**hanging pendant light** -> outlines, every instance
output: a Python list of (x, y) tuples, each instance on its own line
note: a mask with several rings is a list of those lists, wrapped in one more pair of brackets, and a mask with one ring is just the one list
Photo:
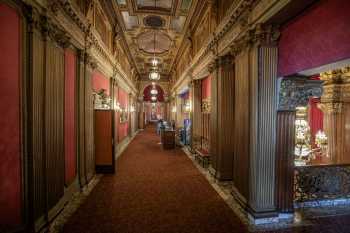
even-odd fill
[[(153, 40), (154, 44), (153, 57), (152, 62), (153, 68), (149, 75), (149, 79), (152, 80), (158, 80), (160, 79), (160, 75), (157, 69), (158, 61), (156, 58), (156, 29), (154, 29), (154, 42)], [(154, 6), (156, 9), (156, 0), (154, 2)]]
[(160, 75), (157, 71), (153, 70), (149, 75), (149, 79), (152, 80), (156, 81), (160, 79)]
[(158, 93), (157, 89), (153, 88), (154, 89), (151, 89), (150, 93), (153, 95), (157, 95)]

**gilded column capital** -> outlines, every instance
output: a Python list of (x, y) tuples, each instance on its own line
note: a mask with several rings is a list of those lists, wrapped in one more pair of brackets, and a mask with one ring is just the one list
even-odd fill
[(276, 46), (278, 41), (280, 37), (280, 32), (278, 28), (272, 25), (268, 25), (258, 24), (256, 26), (251, 33), (252, 38), (252, 42), (257, 45), (272, 45)]
[(208, 68), (209, 73), (213, 74), (212, 73), (216, 70), (217, 70), (218, 66), (218, 58), (216, 58), (211, 62), (209, 63)]
[(232, 46), (231, 44), (230, 50), (230, 54), (234, 57), (240, 54), (244, 49), (248, 48), (251, 44), (251, 36), (250, 32), (247, 32), (245, 35), (235, 41), (234, 42)]
[(324, 85), (337, 84), (339, 84), (350, 83), (350, 66), (346, 66), (346, 67), (339, 69), (337, 69), (321, 73), (320, 75), (321, 79), (322, 80), (324, 81)]
[(233, 61), (233, 57), (234, 58), (230, 53), (219, 57), (218, 62), (219, 60), (218, 66), (221, 66), (232, 65)]
[(318, 106), (324, 113), (333, 114), (337, 114), (342, 113), (344, 105), (340, 102), (332, 102), (328, 103), (322, 103), (318, 104)]
[(343, 68), (321, 73), (321, 79), (324, 83), (324, 94), (321, 99), (322, 104), (323, 103), (337, 103), (350, 102), (350, 66), (348, 66)]

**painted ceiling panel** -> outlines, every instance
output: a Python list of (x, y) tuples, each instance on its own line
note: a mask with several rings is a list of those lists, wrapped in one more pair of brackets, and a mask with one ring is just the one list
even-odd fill
[(143, 8), (141, 7), (160, 8), (167, 9), (171, 9), (172, 5), (172, 0), (137, 0), (137, 3), (138, 7)]
[(138, 38), (138, 42), (139, 48), (143, 50), (145, 52), (153, 54), (154, 53), (163, 53), (169, 50), (170, 49), (171, 41), (167, 35), (158, 31), (150, 31), (140, 35)]
[[(189, 24), (186, 24), (188, 17), (192, 17), (195, 12), (190, 10), (195, 8), (194, 4), (198, 4), (200, 0), (196, 1), (190, 0), (115, 0), (111, 1), (106, 1), (109, 6), (115, 10), (117, 21), (124, 24), (123, 31), (125, 37), (125, 41), (128, 45), (130, 53), (134, 61), (137, 70), (141, 77), (147, 77), (152, 67), (152, 62), (155, 52), (156, 58), (159, 62), (157, 66), (162, 73), (162, 77), (168, 78), (173, 62), (184, 37), (184, 33)], [(156, 38), (154, 41), (154, 30), (156, 30)]]

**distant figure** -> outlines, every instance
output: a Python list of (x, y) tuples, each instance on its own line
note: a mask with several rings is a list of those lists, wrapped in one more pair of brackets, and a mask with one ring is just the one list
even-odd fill
[(161, 118), (159, 121), (158, 119), (157, 128), (157, 134), (160, 135), (161, 128), (163, 124), (163, 120)]

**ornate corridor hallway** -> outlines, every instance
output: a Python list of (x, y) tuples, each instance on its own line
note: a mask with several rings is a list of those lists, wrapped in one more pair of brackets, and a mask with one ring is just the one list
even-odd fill
[(160, 137), (156, 135), (154, 127), (148, 127), (135, 138), (118, 160), (115, 175), (105, 175), (86, 200), (66, 225), (63, 232), (68, 233), (79, 232), (90, 233), (153, 233), (157, 232), (162, 233), (190, 233), (201, 232), (205, 233), (218, 232), (245, 232), (245, 227), (197, 169), (181, 149), (171, 150), (163, 150), (159, 143)]

